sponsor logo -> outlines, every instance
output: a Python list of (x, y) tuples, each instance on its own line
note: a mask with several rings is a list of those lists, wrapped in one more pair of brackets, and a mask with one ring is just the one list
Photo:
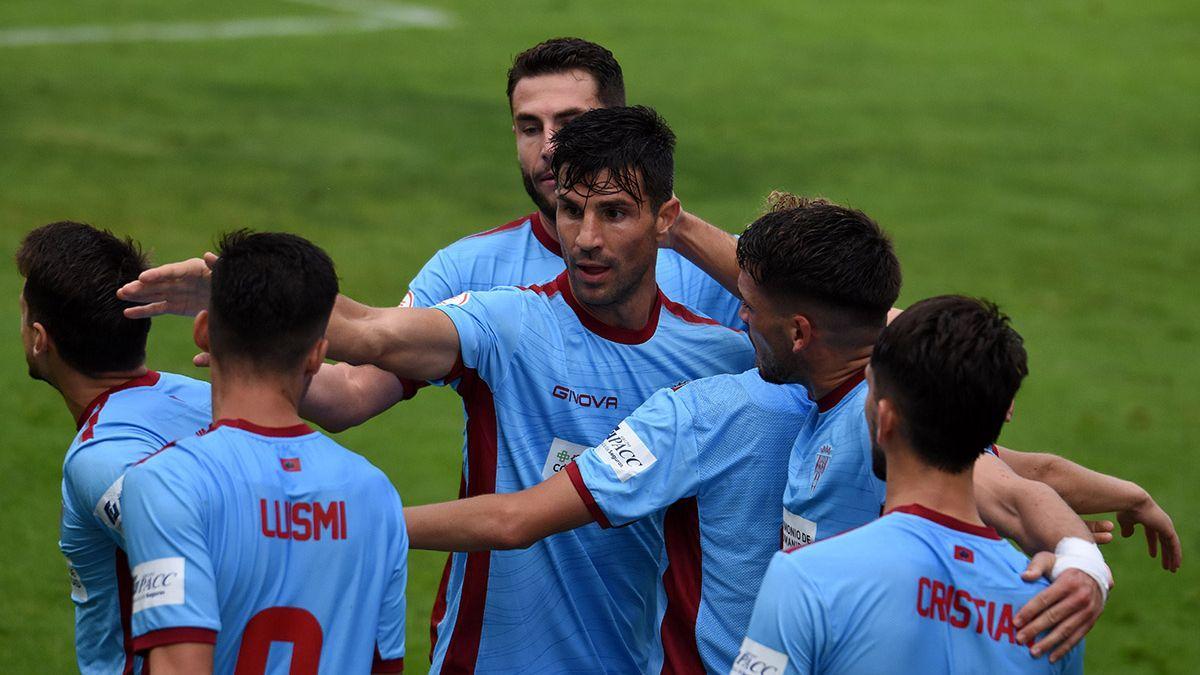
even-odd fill
[(621, 482), (625, 482), (653, 465), (658, 460), (627, 422), (623, 421), (595, 450), (602, 460), (612, 468)]
[(817, 529), (817, 523), (792, 513), (785, 508), (783, 512), (783, 523), (781, 533), (781, 545), (784, 550), (805, 546), (815, 541)]
[(789, 664), (787, 655), (764, 645), (750, 638), (745, 637), (731, 670), (731, 675), (781, 675)]
[(415, 298), (413, 292), (410, 290), (408, 290), (405, 295), (401, 302), (398, 306), (401, 308), (406, 308), (413, 307)]
[(470, 292), (463, 292), (451, 298), (449, 298), (437, 303), (438, 306), (459, 305), (465, 305), (468, 301), (470, 297)]
[(71, 560), (67, 557), (67, 567), (71, 588), (70, 596), (72, 600), (78, 603), (82, 603), (87, 601), (89, 596), (86, 587), (74, 566)]
[(999, 603), (979, 597), (973, 597), (969, 592), (938, 580), (921, 577), (918, 582), (916, 609), (920, 617), (946, 623), (955, 628), (975, 632), (998, 642), (1006, 640), (1011, 644), (1016, 644), (1016, 629), (1013, 621), (1014, 609), (1011, 604)]
[(618, 400), (616, 396), (606, 396), (602, 394), (577, 392), (563, 385), (555, 385), (551, 392), (554, 398), (570, 402), (585, 408), (595, 408), (614, 409), (618, 407)]
[(833, 450), (832, 446), (828, 444), (824, 444), (818, 450), (812, 481), (810, 485), (810, 494), (814, 491), (818, 482), (825, 471), (831, 458)]
[(547, 479), (560, 471), (583, 452), (587, 450), (586, 446), (555, 438), (552, 443), (542, 470), (542, 476), (543, 480)]
[(124, 475), (122, 475), (108, 487), (98, 501), (94, 509), (94, 514), (104, 525), (121, 534), (121, 521), (120, 498), (123, 487)]
[(137, 565), (132, 570), (133, 613), (154, 607), (165, 605), (180, 605), (185, 603), (185, 563), (183, 557), (169, 557), (151, 560)]
[(342, 540), (347, 538), (347, 527), (346, 506), (344, 501), (335, 501), (326, 503), (316, 502), (288, 502), (284, 501), (260, 499), (261, 533), (267, 538), (289, 539), (297, 541), (321, 540), (323, 534), (327, 539)]

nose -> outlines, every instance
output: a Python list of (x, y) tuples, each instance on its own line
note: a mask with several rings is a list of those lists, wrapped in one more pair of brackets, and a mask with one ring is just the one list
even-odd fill
[(581, 222), (579, 232), (576, 238), (576, 245), (585, 252), (592, 252), (602, 248), (603, 244), (602, 228), (593, 210), (585, 208)]
[(553, 155), (553, 149), (552, 138), (557, 129), (553, 127), (547, 126), (543, 134), (542, 144), (540, 152), (541, 159), (548, 165)]

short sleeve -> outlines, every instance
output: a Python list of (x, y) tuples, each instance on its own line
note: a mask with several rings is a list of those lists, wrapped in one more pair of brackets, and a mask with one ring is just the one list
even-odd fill
[(695, 495), (699, 484), (698, 454), (692, 415), (679, 393), (670, 389), (663, 389), (654, 394), (625, 420), (599, 445), (580, 454), (567, 469), (574, 485), (601, 526), (624, 525), (664, 509), (679, 499)]
[(442, 301), (455, 296), (464, 291), (460, 282), (457, 268), (451, 262), (450, 257), (443, 248), (429, 259), (413, 279), (410, 284), (402, 306), (431, 307)]
[(63, 467), (64, 484), (73, 501), (81, 509), (90, 511), (91, 517), (111, 540), (119, 546), (124, 546), (120, 500), (126, 469), (132, 458), (141, 458), (157, 449), (143, 438), (131, 437), (110, 437), (92, 442), (77, 449)]
[(764, 668), (775, 667), (779, 673), (815, 673), (821, 669), (819, 646), (827, 639), (826, 624), (820, 610), (820, 603), (815, 589), (801, 576), (787, 553), (775, 554), (764, 578), (757, 598), (745, 639), (730, 673), (762, 673)]
[(376, 656), (371, 672), (402, 672), (405, 653), (405, 630), (408, 541), (400, 497), (388, 483), (386, 488), (390, 493), (389, 502), (394, 505), (391, 520), (395, 523), (393, 541), (388, 542), (389, 557), (391, 571), (385, 587), (379, 618), (376, 643)]
[(453, 322), (458, 332), (463, 365), (476, 371), (493, 389), (505, 379), (521, 340), (530, 313), (530, 304), (538, 296), (515, 288), (503, 288), (481, 292), (465, 292), (434, 307), (445, 313)]
[(124, 524), (133, 583), (132, 630), (135, 651), (143, 652), (158, 646), (183, 642), (212, 642), (221, 627), (213, 567), (206, 543), (205, 501), (184, 477), (185, 473), (179, 466), (164, 466), (163, 457), (154, 457), (148, 463), (132, 467), (126, 475), (121, 503), (124, 511)]

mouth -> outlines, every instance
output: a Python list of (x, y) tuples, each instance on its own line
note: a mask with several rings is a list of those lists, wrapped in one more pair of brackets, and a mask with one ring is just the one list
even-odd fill
[(555, 176), (550, 172), (546, 172), (539, 175), (536, 180), (539, 185), (554, 186), (555, 182)]
[(579, 274), (580, 279), (585, 282), (594, 284), (603, 282), (611, 272), (611, 267), (592, 263), (577, 263), (575, 267)]

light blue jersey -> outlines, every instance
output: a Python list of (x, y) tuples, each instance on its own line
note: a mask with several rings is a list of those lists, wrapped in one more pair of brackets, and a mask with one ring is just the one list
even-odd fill
[(1018, 577), (1029, 561), (990, 528), (966, 523), (916, 504), (897, 508), (875, 522), (815, 545), (776, 555), (764, 579), (745, 641), (731, 669), (734, 674), (883, 673), (1082, 673), (1083, 643), (1053, 665), (1046, 657), (1034, 660), (1025, 646), (1017, 644), (1013, 616), (1029, 600), (1049, 584), (1043, 579), (1028, 583)]
[[(602, 527), (622, 526), (662, 511), (680, 499), (687, 500), (667, 514), (666, 544), (672, 555), (664, 582), (672, 591), (661, 633), (666, 659), (674, 672), (724, 673), (736, 654), (753, 608), (754, 594), (779, 541), (779, 505), (787, 478), (786, 469), (793, 442), (814, 407), (804, 386), (766, 384), (755, 369), (736, 375), (721, 375), (697, 380), (675, 389), (660, 390), (622, 422), (603, 444), (580, 455), (568, 469), (578, 491)], [(626, 447), (645, 457), (641, 466), (623, 460)], [(670, 527), (673, 518), (683, 527)]]
[(365, 459), (304, 425), (267, 429), (242, 420), (221, 420), (202, 436), (180, 440), (128, 470), (122, 500), (133, 581), (132, 631), (137, 652), (175, 643), (215, 643), (214, 673), (337, 673), (400, 672), (403, 666), (407, 538), (400, 499), (385, 475)]
[(126, 560), (119, 499), (126, 469), (173, 440), (202, 431), (211, 421), (210, 387), (208, 383), (173, 374), (152, 371), (102, 393), (88, 406), (78, 420), (79, 429), (65, 457), (63, 468), (60, 549), (66, 557), (71, 581), (71, 597), (75, 604), (75, 645), (78, 668), (84, 675), (134, 672), (136, 666), (129, 634), (129, 569)]
[[(429, 260), (412, 281), (402, 306), (428, 307), (467, 291), (481, 291), (503, 286), (526, 286), (551, 280), (563, 272), (565, 267), (559, 242), (547, 230), (539, 212), (535, 212), (494, 229), (464, 238), (439, 251)], [(666, 296), (727, 326), (745, 330), (745, 325), (738, 316), (741, 302), (716, 281), (678, 253), (669, 249), (659, 249), (656, 273), (657, 281)]]
[(870, 437), (864, 412), (868, 386), (861, 371), (817, 402), (818, 414), (810, 416), (797, 438), (789, 461), (788, 482), (784, 495), (781, 549), (803, 546), (865, 524), (879, 517), (885, 497), (885, 483), (873, 475)]
[[(727, 372), (741, 372), (753, 364), (753, 351), (746, 336), (695, 314), (660, 294), (646, 326), (639, 330), (619, 329), (600, 323), (576, 302), (564, 273), (550, 283), (526, 289), (508, 288), (462, 295), (437, 307), (454, 322), (461, 340), (461, 367), (449, 376), (465, 403), (467, 422), (462, 496), (514, 492), (534, 486), (557, 472), (587, 448), (596, 445), (657, 390), (690, 380)], [(647, 672), (662, 658), (657, 632), (662, 612), (659, 577), (665, 562), (661, 517), (652, 517), (620, 529), (604, 530), (595, 524), (546, 538), (526, 549), (451, 555), (434, 610), (433, 672), (563, 673), (568, 672)]]

